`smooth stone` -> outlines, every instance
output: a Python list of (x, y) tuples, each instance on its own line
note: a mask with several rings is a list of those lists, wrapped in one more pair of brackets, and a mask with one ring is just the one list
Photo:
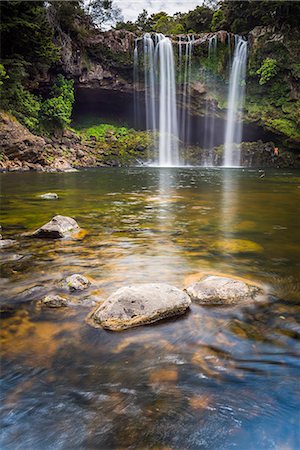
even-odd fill
[(48, 238), (55, 239), (67, 237), (73, 233), (79, 230), (79, 227), (76, 221), (72, 218), (66, 216), (56, 215), (50, 221), (34, 232), (31, 236), (39, 238)]
[(56, 308), (67, 307), (68, 305), (68, 301), (64, 298), (57, 295), (49, 295), (42, 299), (40, 303), (50, 308)]
[(91, 283), (87, 278), (82, 275), (78, 274), (74, 274), (66, 278), (66, 284), (70, 291), (81, 290), (83, 290), (87, 288), (91, 285)]
[(55, 193), (48, 193), (40, 195), (40, 198), (43, 199), (58, 199), (58, 195)]
[(227, 305), (250, 302), (256, 299), (256, 297), (263, 293), (262, 289), (256, 286), (243, 281), (227, 277), (211, 276), (207, 276), (198, 282), (191, 284), (186, 290), (192, 301), (202, 305), (208, 304), (215, 305)]
[(1, 239), (0, 242), (0, 249), (3, 248), (9, 247), (15, 244), (16, 244), (17, 241), (16, 240), (8, 239)]
[(114, 331), (119, 331), (138, 326), (152, 323), (169, 317), (181, 315), (187, 310), (191, 303), (189, 296), (184, 292), (170, 285), (161, 283), (144, 284), (132, 285), (121, 288), (114, 293), (100, 306), (89, 315), (87, 319), (88, 323), (95, 327), (102, 327)]

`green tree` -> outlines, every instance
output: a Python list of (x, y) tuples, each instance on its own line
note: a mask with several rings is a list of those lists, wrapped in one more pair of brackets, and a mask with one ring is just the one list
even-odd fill
[(184, 24), (184, 28), (188, 31), (191, 30), (195, 33), (207, 32), (210, 31), (210, 28), (213, 12), (210, 8), (203, 6), (197, 6), (194, 10), (190, 11), (184, 15), (183, 15), (181, 20)]
[(216, 31), (222, 28), (222, 27), (224, 20), (224, 13), (222, 9), (217, 9), (213, 14), (211, 24), (211, 31), (215, 32)]

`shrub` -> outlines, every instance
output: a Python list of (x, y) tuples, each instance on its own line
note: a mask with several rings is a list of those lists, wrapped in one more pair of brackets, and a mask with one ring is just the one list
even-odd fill
[(263, 62), (261, 66), (256, 72), (256, 74), (261, 76), (260, 77), (259, 84), (262, 85), (266, 84), (272, 78), (277, 75), (278, 71), (277, 61), (274, 59), (270, 58), (266, 58)]
[(61, 75), (59, 75), (53, 88), (52, 89), (52, 97), (43, 102), (40, 114), (42, 126), (47, 130), (52, 132), (56, 130), (62, 130), (71, 123), (71, 117), (74, 100), (74, 95), (73, 80), (67, 80)]

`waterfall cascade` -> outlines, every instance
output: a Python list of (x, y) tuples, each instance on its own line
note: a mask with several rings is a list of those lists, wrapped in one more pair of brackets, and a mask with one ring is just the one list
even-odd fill
[[(215, 121), (216, 109), (215, 102), (208, 99), (206, 100), (205, 113), (204, 140), (204, 148), (208, 150), (206, 159), (205, 160), (205, 166), (214, 166), (213, 155), (214, 139), (215, 125)], [(218, 41), (217, 36), (213, 36), (209, 38), (208, 51), (208, 60), (210, 64), (215, 65), (217, 56), (217, 47)], [(208, 73), (206, 82), (209, 84), (211, 90), (214, 92), (216, 88), (217, 81), (214, 72), (210, 70)]]
[(238, 119), (239, 109), (243, 107), (245, 88), (245, 82), (247, 58), (247, 42), (243, 40), (240, 36), (235, 36), (235, 48), (229, 83), (228, 106), (225, 135), (224, 156), (224, 160), (223, 165), (226, 167), (233, 167), (240, 166), (240, 146), (242, 135), (242, 121)]
[[(172, 43), (170, 39), (161, 34), (152, 35), (147, 32), (142, 38), (136, 40), (134, 59), (135, 87), (138, 80), (138, 67), (139, 63), (138, 46), (138, 42), (142, 39), (143, 45), (143, 58), (146, 116), (146, 126), (148, 130), (159, 131), (158, 151), (153, 164), (165, 167), (172, 166), (176, 166), (180, 164), (179, 155), (179, 143), (178, 118), (176, 96), (176, 86), (175, 63)], [(137, 103), (139, 99), (135, 99), (135, 110), (138, 111)]]
[[(154, 34), (146, 33), (142, 38), (136, 38), (134, 52), (134, 82), (135, 86), (134, 103), (136, 123), (138, 127), (142, 116), (140, 108), (140, 98), (143, 89), (144, 93), (146, 124), (147, 130), (153, 130), (157, 150), (155, 156), (151, 155), (151, 163), (164, 167), (183, 165), (186, 163), (183, 150), (179, 148), (181, 143), (186, 144), (190, 142), (191, 130), (191, 94), (193, 50), (195, 42), (194, 36), (180, 36), (178, 40), (174, 46), (171, 39), (159, 33)], [(225, 147), (223, 163), (225, 167), (239, 166), (240, 162), (239, 146), (242, 134), (242, 123), (239, 119), (239, 111), (243, 104), (244, 97), (247, 56), (247, 42), (235, 35), (235, 49), (232, 57), (231, 37), (228, 33), (228, 54), (230, 73), (229, 82), (228, 105), (225, 138)], [(206, 167), (214, 165), (214, 152), (216, 124), (216, 104), (212, 98), (206, 99), (204, 132), (201, 138), (207, 151), (205, 162)], [(212, 93), (216, 92), (217, 82), (215, 71), (218, 55), (218, 35), (214, 35), (208, 38), (208, 68), (205, 72), (205, 82)], [(144, 85), (142, 86), (140, 77), (143, 69)], [(173, 52), (176, 45), (179, 52)]]
[[(188, 36), (187, 40), (183, 40), (180, 36), (178, 47), (179, 58), (178, 71), (178, 78), (179, 84), (181, 88), (179, 95), (180, 104), (181, 108), (179, 112), (180, 132), (180, 139), (184, 142), (189, 142), (191, 129), (190, 120), (191, 98), (191, 85), (192, 63), (193, 48), (195, 39), (194, 36)], [(184, 64), (183, 61), (183, 56), (184, 58)], [(184, 48), (184, 51), (181, 50)]]

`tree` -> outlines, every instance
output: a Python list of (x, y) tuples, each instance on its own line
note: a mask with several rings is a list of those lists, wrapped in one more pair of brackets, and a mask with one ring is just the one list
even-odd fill
[(87, 12), (91, 17), (95, 24), (101, 27), (105, 24), (113, 25), (114, 23), (122, 21), (123, 19), (120, 8), (114, 5), (113, 0), (90, 0), (87, 5)]
[(213, 12), (210, 8), (202, 6), (197, 6), (194, 10), (190, 11), (183, 16), (183, 20), (185, 25), (185, 29), (188, 31), (192, 30), (195, 33), (206, 32), (210, 31), (210, 27), (212, 19)]

